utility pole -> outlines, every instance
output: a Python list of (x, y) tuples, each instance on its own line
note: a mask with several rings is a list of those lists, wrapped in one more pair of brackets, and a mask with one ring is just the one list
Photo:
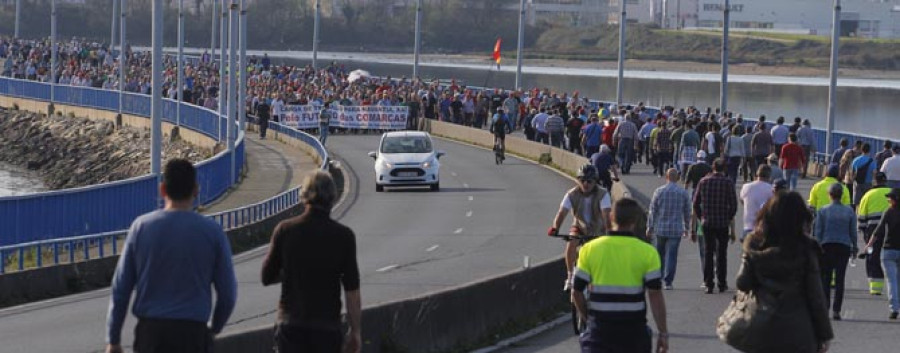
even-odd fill
[(421, 44), (421, 24), (423, 8), (422, 9), (423, 0), (417, 0), (416, 14), (415, 23), (415, 29), (414, 58), (412, 79), (415, 80), (419, 75), (419, 67)]
[(55, 102), (55, 90), (57, 82), (57, 56), (58, 52), (57, 43), (57, 23), (56, 0), (51, 0), (51, 33), (50, 37), (51, 55), (51, 59), (50, 72), (51, 70), (50, 100), (51, 104)]
[(730, 10), (730, 0), (725, 0), (725, 6), (723, 12), (723, 19), (724, 17), (723, 27), (721, 60), (721, 72), (720, 95), (720, 110), (724, 115), (727, 109), (728, 95), (727, 89), (728, 87), (728, 71), (729, 49)]
[(681, 10), (680, 12), (681, 6), (681, 0), (676, 0), (676, 17), (675, 22), (676, 20), (676, 24), (675, 26), (677, 30), (681, 30), (682, 28), (682, 23)]
[(126, 0), (119, 0), (121, 3), (119, 8), (120, 20), (120, 33), (119, 40), (120, 38), (119, 63), (119, 103), (118, 108), (119, 114), (123, 114), (124, 97), (126, 74), (126, 66), (127, 58), (125, 49), (126, 41), (126, 14), (125, 10), (126, 4)]
[(518, 90), (522, 89), (522, 70), (523, 54), (524, 38), (525, 4), (525, 0), (520, 0), (520, 8), (518, 30), (517, 58), (517, 67), (515, 79), (515, 89)]
[(213, 62), (215, 61), (217, 36), (217, 23), (219, 18), (218, 9), (218, 0), (212, 0), (211, 3), (212, 7), (211, 12), (211, 31), (210, 54), (210, 61)]
[(313, 34), (314, 34), (313, 41), (312, 66), (314, 70), (318, 70), (317, 61), (318, 47), (319, 39), (320, 17), (320, 0), (316, 0), (315, 5), (314, 25)]
[(836, 96), (838, 72), (839, 64), (838, 60), (839, 54), (839, 47), (841, 28), (841, 13), (842, 9), (840, 0), (834, 0), (833, 23), (832, 44), (830, 68), (830, 81), (828, 97), (828, 111), (826, 121), (826, 146), (824, 146), (824, 151), (829, 152), (833, 148), (833, 134), (836, 111), (836, 106), (837, 100)]
[(245, 0), (240, 0), (240, 22), (239, 26), (240, 30), (239, 36), (240, 46), (239, 60), (240, 64), (237, 68), (239, 73), (238, 96), (238, 100), (239, 108), (237, 109), (239, 116), (239, 131), (245, 131), (246, 117), (247, 112), (246, 110), (247, 104), (246, 100), (247, 96), (247, 63), (246, 59), (247, 43), (247, 9)]
[(177, 96), (176, 115), (176, 126), (180, 126), (181, 108), (183, 101), (184, 71), (184, 32), (185, 28), (184, 19), (184, 0), (179, 0), (178, 6), (178, 25), (177, 42), (178, 40), (177, 63), (176, 67), (177, 69), (176, 96)]
[(160, 179), (161, 174), (162, 136), (162, 117), (163, 113), (162, 108), (162, 69), (163, 57), (162, 53), (163, 41), (163, 29), (164, 25), (163, 18), (163, 0), (153, 0), (152, 5), (152, 56), (151, 67), (152, 65), (151, 98), (151, 173)]
[(624, 65), (626, 45), (626, 24), (627, 20), (626, 7), (626, 0), (618, 0), (620, 4), (620, 9), (621, 11), (619, 21), (619, 42), (618, 65), (617, 88), (616, 101), (618, 106), (623, 103), (624, 85)]

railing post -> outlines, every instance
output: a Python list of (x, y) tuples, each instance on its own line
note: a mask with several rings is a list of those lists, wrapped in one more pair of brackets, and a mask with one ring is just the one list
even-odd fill
[(59, 244), (55, 242), (53, 245), (53, 251), (54, 257), (53, 255), (54, 261), (54, 265), (59, 265)]
[(5, 266), (6, 260), (5, 255), (3, 250), (0, 250), (0, 274), (4, 274), (5, 272)]
[(90, 248), (89, 240), (85, 239), (83, 241), (82, 239), (83, 250), (83, 254), (84, 256), (83, 261), (91, 260), (90, 259), (90, 251), (89, 246)]
[(18, 270), (21, 271), (24, 269), (24, 248), (20, 247), (19, 246), (18, 253)]
[(40, 268), (41, 266), (42, 268), (43, 262), (42, 247), (39, 243), (36, 246), (36, 267)]
[(119, 235), (117, 234), (118, 235), (114, 235), (111, 240), (112, 248), (112, 255), (114, 256), (118, 254), (118, 239)]
[(98, 252), (99, 258), (103, 258), (104, 256), (104, 236), (100, 236), (99, 238), (98, 236)]
[(75, 262), (75, 243), (74, 241), (70, 241), (68, 245), (69, 264), (71, 264)]

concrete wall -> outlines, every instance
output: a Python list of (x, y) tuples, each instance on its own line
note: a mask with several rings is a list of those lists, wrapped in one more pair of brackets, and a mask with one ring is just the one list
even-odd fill
[[(76, 116), (83, 117), (93, 120), (104, 120), (116, 122), (117, 112), (90, 108), (56, 104), (54, 109), (64, 115), (72, 113)], [(18, 105), (20, 110), (28, 111), (38, 113), (47, 113), (49, 104), (47, 102), (43, 102), (12, 97), (0, 96), (0, 106), (11, 107), (15, 104)], [(189, 129), (179, 129), (179, 137), (195, 146), (213, 151), (217, 143), (216, 139), (210, 137), (201, 133), (193, 131)], [(151, 122), (148, 118), (127, 114), (123, 114), (122, 119), (122, 124), (126, 126), (145, 129), (150, 129)], [(163, 132), (164, 136), (171, 136), (172, 129), (176, 127), (174, 124), (163, 122)]]

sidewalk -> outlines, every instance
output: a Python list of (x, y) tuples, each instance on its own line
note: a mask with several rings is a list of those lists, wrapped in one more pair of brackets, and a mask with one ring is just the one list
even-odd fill
[(246, 137), (246, 158), (248, 165), (246, 176), (235, 188), (216, 201), (206, 207), (202, 212), (206, 215), (237, 208), (266, 200), (299, 185), (305, 175), (319, 167), (310, 155), (273, 139), (260, 140), (257, 134), (248, 131)]

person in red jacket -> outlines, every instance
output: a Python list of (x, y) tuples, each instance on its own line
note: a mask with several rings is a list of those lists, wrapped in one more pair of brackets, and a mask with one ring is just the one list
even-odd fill
[(783, 146), (780, 153), (781, 167), (783, 170), (785, 178), (788, 182), (790, 190), (795, 190), (796, 188), (801, 168), (805, 168), (807, 162), (806, 162), (802, 147), (797, 144), (798, 136), (794, 133), (789, 134), (789, 142)]
[(618, 124), (615, 119), (607, 119), (607, 125), (603, 128), (602, 133), (602, 144), (608, 145), (612, 149), (615, 156), (615, 148), (613, 142), (613, 134), (616, 129)]

